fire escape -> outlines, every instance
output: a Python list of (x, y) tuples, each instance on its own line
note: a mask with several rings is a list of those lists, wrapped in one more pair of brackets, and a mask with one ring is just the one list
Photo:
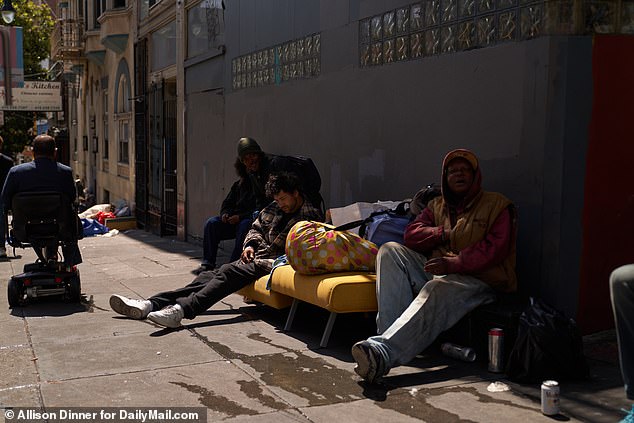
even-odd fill
[(59, 156), (63, 162), (68, 163), (76, 158), (76, 146), (71, 150), (69, 140), (77, 138), (77, 104), (76, 100), (79, 95), (80, 78), (85, 64), (83, 34), (84, 36), (83, 14), (79, 4), (72, 1), (64, 1), (57, 4), (57, 19), (51, 37), (51, 60), (53, 64), (49, 71), (53, 79), (62, 83), (62, 96), (63, 112), (57, 114), (54, 125), (59, 129), (58, 142), (61, 148)]

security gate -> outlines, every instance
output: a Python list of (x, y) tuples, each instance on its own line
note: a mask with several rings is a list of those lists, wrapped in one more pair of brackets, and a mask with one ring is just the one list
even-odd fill
[(177, 149), (176, 136), (176, 82), (162, 80), (147, 87), (145, 75), (147, 70), (147, 52), (146, 41), (137, 44), (137, 67), (136, 74), (138, 87), (145, 92), (137, 93), (138, 102), (135, 115), (136, 119), (136, 155), (135, 159), (136, 171), (136, 211), (138, 226), (161, 236), (176, 234), (177, 179), (176, 172)]
[(147, 42), (144, 38), (135, 45), (135, 111), (135, 204), (135, 214), (138, 228), (147, 229), (148, 225), (147, 176), (147, 135), (148, 131), (147, 114), (147, 68)]
[(176, 82), (162, 81), (152, 85), (148, 93), (149, 107), (149, 133), (148, 182), (147, 186), (148, 194), (148, 229), (162, 236), (176, 234), (176, 111)]

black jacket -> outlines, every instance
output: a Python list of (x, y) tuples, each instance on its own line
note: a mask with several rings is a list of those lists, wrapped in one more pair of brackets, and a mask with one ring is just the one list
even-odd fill
[(251, 182), (249, 178), (242, 178), (233, 183), (229, 193), (222, 204), (220, 214), (222, 215), (226, 214), (230, 216), (239, 214), (240, 220), (252, 217), (253, 212), (256, 211), (256, 197), (251, 185)]

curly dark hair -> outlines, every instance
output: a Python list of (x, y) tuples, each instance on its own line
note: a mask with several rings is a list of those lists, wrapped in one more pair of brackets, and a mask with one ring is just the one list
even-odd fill
[(266, 195), (269, 199), (278, 194), (282, 191), (291, 194), (301, 189), (301, 184), (298, 176), (293, 173), (287, 172), (279, 172), (270, 175), (265, 187)]

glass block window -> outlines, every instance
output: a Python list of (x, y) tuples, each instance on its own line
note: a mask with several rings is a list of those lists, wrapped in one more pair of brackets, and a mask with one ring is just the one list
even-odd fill
[(321, 35), (317, 33), (300, 38), (234, 58), (231, 65), (232, 81), (232, 86), (234, 90), (279, 84), (290, 81), (317, 77), (321, 72)]
[(621, 17), (620, 24), (621, 22), (620, 32), (623, 33), (630, 33), (630, 34), (634, 33), (634, 1), (623, 1), (621, 4)]
[(417, 2), (359, 20), (359, 66), (363, 68), (384, 65), (436, 55), (489, 46), (504, 42), (525, 40), (548, 34), (603, 33), (634, 33), (634, 0), (583, 0), (583, 13), (578, 13), (575, 0), (426, 0)]
[[(603, 33), (634, 33), (634, 0), (585, 0), (581, 3), (570, 0), (424, 0), (359, 20), (359, 64), (361, 68), (376, 66), (493, 45), (504, 42), (525, 40), (548, 34)], [(579, 13), (578, 5), (583, 7), (583, 13)]]
[(224, 13), (222, 5), (222, 0), (204, 0), (187, 11), (187, 26), (188, 30), (187, 47), (187, 56), (190, 58), (224, 44)]

